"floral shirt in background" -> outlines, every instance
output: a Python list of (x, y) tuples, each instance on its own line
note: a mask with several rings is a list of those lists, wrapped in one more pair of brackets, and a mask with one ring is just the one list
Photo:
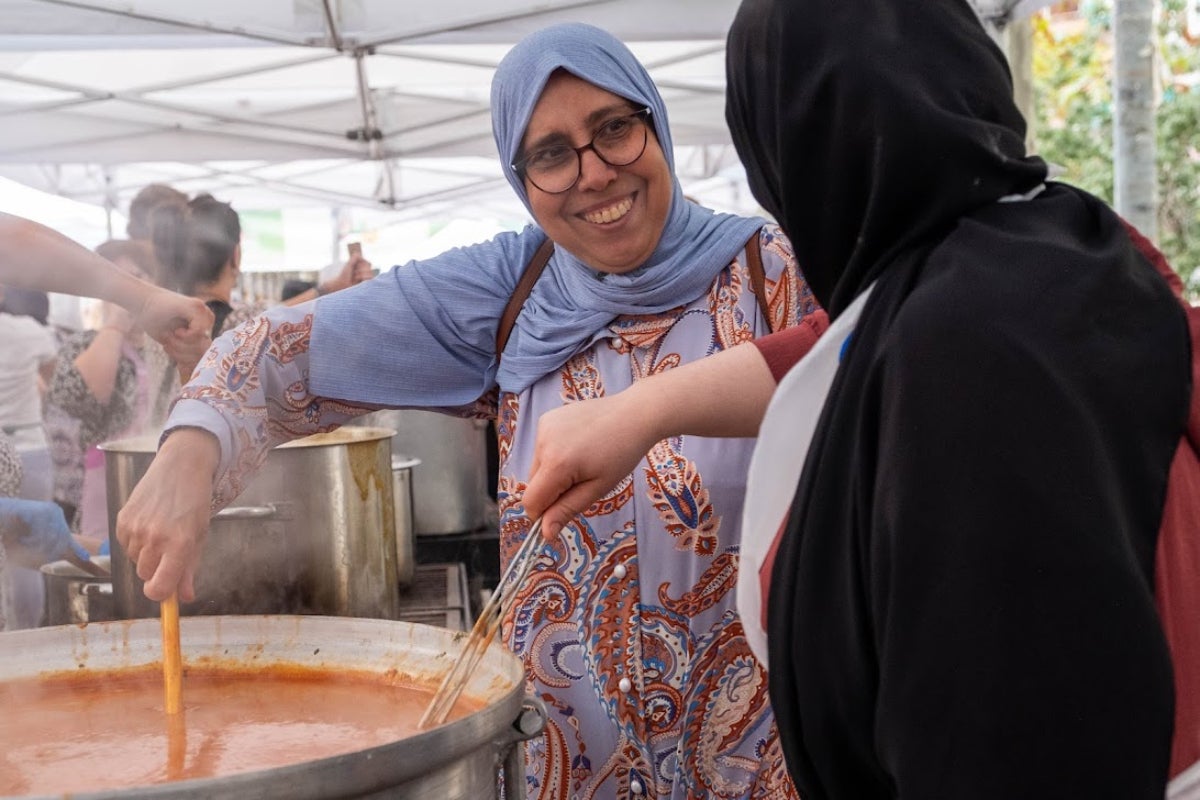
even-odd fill
[[(15, 447), (7, 435), (0, 430), (0, 497), (16, 497), (20, 491), (22, 476), (22, 465)], [(8, 599), (8, 592), (0, 590), (0, 631), (7, 630), (7, 620), (11, 614)], [(7, 567), (6, 551), (2, 540), (0, 540), (0, 577), (5, 574)]]
[(22, 476), (22, 465), (18, 454), (9, 437), (0, 431), (0, 497), (15, 497), (19, 494)]
[(108, 537), (108, 521), (104, 456), (95, 446), (107, 441), (144, 432), (149, 400), (142, 350), (123, 341), (111, 395), (107, 402), (102, 403), (91, 392), (74, 361), (94, 342), (97, 332), (85, 331), (71, 337), (63, 344), (47, 396), (48, 402), (78, 422), (74, 456), (78, 463), (80, 485), (76, 501), (76, 518), (71, 521), (74, 529), (88, 538), (104, 540)]

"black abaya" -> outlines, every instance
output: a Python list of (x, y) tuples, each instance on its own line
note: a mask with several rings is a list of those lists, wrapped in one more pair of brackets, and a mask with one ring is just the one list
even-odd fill
[(900, 3), (883, 0), (744, 2), (730, 37), (730, 124), (757, 197), (782, 223), (819, 300), (836, 316), (874, 280), (875, 284), (827, 398), (774, 564), (768, 607), (771, 695), (790, 769), (805, 800), (895, 798), (1163, 798), (1172, 726), (1171, 664), (1153, 603), (1153, 561), (1169, 466), (1183, 428), (1190, 393), (1189, 348), (1183, 313), (1164, 281), (1136, 251), (1114, 213), (1086, 192), (1044, 181), (1042, 162), (1023, 154), (1024, 125), (1013, 106), (1006, 66), (964, 1)]

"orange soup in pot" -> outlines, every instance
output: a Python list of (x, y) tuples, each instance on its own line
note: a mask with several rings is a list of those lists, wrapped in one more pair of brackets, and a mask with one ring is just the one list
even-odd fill
[[(413, 735), (436, 686), (409, 685), (400, 676), (286, 665), (257, 669), (217, 666), (187, 666), (183, 683), (183, 713), (165, 715), (162, 671), (157, 665), (119, 670), (90, 670), (0, 682), (0, 795), (51, 794), (128, 788), (186, 779), (209, 778), (279, 767), (387, 744)], [(456, 705), (450, 719), (461, 718), (485, 704), (464, 696)]]

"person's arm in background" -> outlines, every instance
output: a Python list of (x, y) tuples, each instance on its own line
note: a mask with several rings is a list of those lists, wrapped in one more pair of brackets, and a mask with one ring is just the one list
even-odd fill
[(145, 331), (169, 349), (196, 349), (198, 342), (205, 344), (213, 322), (212, 314), (200, 300), (183, 296), (142, 280), (121, 270), (107, 260), (70, 239), (43, 225), (21, 217), (0, 213), (0, 282), (31, 289), (97, 298), (115, 303), (128, 310)]
[(47, 397), (48, 401), (80, 423), (78, 437), (80, 446), (89, 447), (124, 431), (133, 419), (138, 379), (136, 367), (121, 354), (124, 337), (119, 328), (103, 328), (95, 332), (83, 332), (69, 337), (63, 344)]
[(108, 405), (116, 385), (123, 344), (134, 325), (132, 318), (124, 309), (113, 304), (105, 304), (101, 326), (90, 344), (74, 359), (73, 366), (77, 371), (88, 391), (100, 405)]
[(371, 278), (374, 274), (373, 265), (359, 253), (355, 253), (343, 266), (338, 275), (328, 281), (318, 283), (316, 286), (282, 301), (283, 305), (294, 306), (349, 287)]
[(55, 358), (50, 358), (40, 362), (38, 366), (38, 374), (37, 376), (39, 393), (43, 398), (47, 392), (54, 373), (56, 362)]

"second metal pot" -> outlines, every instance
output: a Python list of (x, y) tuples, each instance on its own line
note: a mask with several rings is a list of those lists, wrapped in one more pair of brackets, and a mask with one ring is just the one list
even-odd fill
[[(275, 447), (236, 500), (212, 519), (196, 580), (197, 600), (180, 605), (183, 615), (268, 614), (309, 614), (396, 619), (399, 613), (400, 590), (397, 572), (396, 527), (390, 440), (393, 430), (349, 426), (330, 433), (307, 437)], [(153, 460), (157, 442), (151, 437), (105, 443), (110, 540), (112, 550), (114, 606), (119, 619), (156, 616), (158, 607), (144, 596), (143, 585), (115, 536), (116, 515)]]
[(353, 421), (352, 425), (379, 426), (396, 430), (392, 445), (394, 455), (419, 458), (422, 466), (413, 477), (414, 497), (413, 512), (415, 533), (419, 536), (464, 533), (478, 529), (494, 519), (488, 493), (486, 421), (456, 417), (433, 411), (418, 409), (384, 409), (367, 414)]
[[(42, 565), (40, 569), (45, 587), (45, 625), (84, 624), (91, 622), (108, 621), (115, 619), (111, 580), (107, 580), (90, 575), (67, 561), (57, 561)], [(109, 556), (95, 556), (92, 561), (107, 570), (110, 565)]]

